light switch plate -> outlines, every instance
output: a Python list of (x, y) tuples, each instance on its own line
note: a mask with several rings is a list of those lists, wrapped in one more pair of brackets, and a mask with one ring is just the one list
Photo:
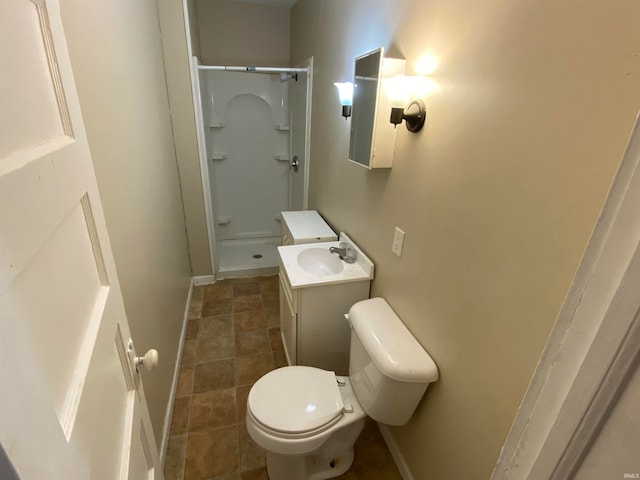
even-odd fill
[(396, 226), (395, 230), (393, 242), (392, 247), (392, 253), (399, 257), (401, 256), (402, 252), (405, 233), (404, 231), (397, 227)]

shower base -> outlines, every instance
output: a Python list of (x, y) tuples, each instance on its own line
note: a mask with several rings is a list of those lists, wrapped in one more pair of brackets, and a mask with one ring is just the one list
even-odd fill
[(218, 249), (218, 268), (217, 277), (221, 279), (224, 278), (271, 274), (278, 272), (279, 258), (277, 248), (281, 243), (280, 237), (267, 237), (263, 238), (257, 238), (233, 240), (223, 240), (219, 242)]

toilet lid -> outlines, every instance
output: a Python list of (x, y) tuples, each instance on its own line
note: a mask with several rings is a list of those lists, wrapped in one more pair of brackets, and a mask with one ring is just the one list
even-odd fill
[(254, 417), (261, 423), (272, 430), (288, 433), (301, 433), (319, 428), (335, 419), (342, 413), (344, 406), (334, 373), (316, 368), (303, 366), (292, 366), (278, 369), (270, 372), (257, 381), (250, 391), (247, 405)]

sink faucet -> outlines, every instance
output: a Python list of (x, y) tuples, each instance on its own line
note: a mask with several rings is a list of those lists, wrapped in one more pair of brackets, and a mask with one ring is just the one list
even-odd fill
[(345, 261), (345, 262), (350, 264), (355, 263), (357, 256), (356, 250), (345, 242), (340, 242), (339, 247), (330, 247), (328, 252), (338, 254), (341, 260)]

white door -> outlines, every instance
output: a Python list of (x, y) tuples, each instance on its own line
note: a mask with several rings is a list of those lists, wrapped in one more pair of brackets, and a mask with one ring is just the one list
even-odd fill
[(9, 0), (4, 2), (0, 19), (0, 199), (0, 444), (21, 479), (162, 479), (158, 455), (139, 376), (132, 364), (134, 353), (129, 348), (129, 331), (71, 70), (57, 0)]

